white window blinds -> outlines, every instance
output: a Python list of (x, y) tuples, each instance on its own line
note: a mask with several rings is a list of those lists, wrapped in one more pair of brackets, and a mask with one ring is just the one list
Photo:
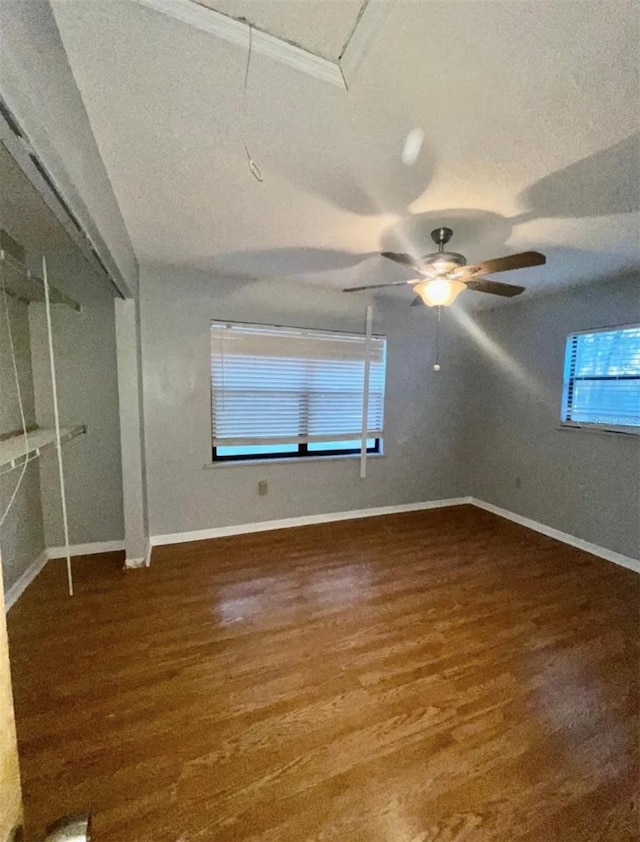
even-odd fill
[(386, 338), (374, 335), (368, 343), (364, 335), (279, 327), (211, 322), (212, 437), (214, 446), (290, 443), (334, 442), (358, 439), (362, 436), (365, 358), (368, 350), (370, 362), (367, 438), (382, 438), (383, 431)]
[(566, 353), (563, 399), (563, 421), (576, 424), (592, 424), (611, 427), (640, 427), (640, 325), (575, 334), (568, 337)]

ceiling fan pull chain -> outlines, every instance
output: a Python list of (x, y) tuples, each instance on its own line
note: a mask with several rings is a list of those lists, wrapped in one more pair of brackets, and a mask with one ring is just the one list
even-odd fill
[(252, 51), (252, 39), (253, 25), (248, 21), (246, 21), (249, 29), (249, 44), (245, 71), (243, 93), (242, 128), (243, 140), (243, 144), (247, 159), (250, 173), (255, 177), (258, 182), (263, 182), (264, 178), (261, 169), (253, 159), (249, 151), (246, 140), (247, 136), (246, 125), (246, 110), (247, 93), (249, 73)]
[(436, 327), (435, 350), (435, 361), (433, 369), (436, 372), (440, 371), (440, 364), (439, 360), (440, 354), (440, 327), (442, 306), (436, 306), (437, 316)]

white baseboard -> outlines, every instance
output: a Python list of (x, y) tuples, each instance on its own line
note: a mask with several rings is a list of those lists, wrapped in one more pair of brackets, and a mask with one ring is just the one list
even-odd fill
[(124, 569), (138, 569), (146, 567), (149, 567), (151, 558), (152, 548), (151, 540), (148, 537), (146, 545), (144, 556), (140, 557), (125, 557)]
[(634, 571), (640, 574), (640, 561), (597, 545), (541, 523), (535, 521), (484, 501), (472, 497), (468, 499), (473, 505), (557, 540)]
[[(552, 538), (627, 568), (640, 574), (640, 561), (597, 545), (494, 505), (470, 496), (439, 500), (306, 516), (278, 520), (249, 523), (184, 532), (150, 536), (150, 547), (218, 538), (250, 533), (354, 519), (467, 504), (471, 504), (524, 526)], [(148, 556), (138, 561), (148, 564), (150, 560)]]
[[(126, 559), (125, 568), (132, 569), (149, 566), (152, 548), (158, 546), (287, 528), (431, 509), (470, 504), (606, 560), (640, 573), (640, 561), (592, 543), (474, 497), (469, 496), (447, 499), (314, 515), (213, 528), (177, 533), (151, 536), (144, 558)], [(65, 558), (65, 547), (53, 547), (43, 552), (5, 593), (5, 611), (9, 610), (41, 571), (49, 559)], [(70, 546), (71, 555), (75, 556), (120, 551), (125, 549), (124, 541), (111, 541)]]
[[(66, 552), (65, 547), (53, 547), (45, 550), (29, 566), (15, 583), (5, 592), (5, 611), (9, 610), (18, 600), (44, 567), (48, 560), (66, 558)], [(71, 557), (104, 553), (124, 550), (124, 541), (112, 541), (110, 542), (98, 542), (69, 546)]]
[[(75, 556), (88, 555), (121, 551), (125, 549), (125, 545), (124, 541), (109, 541), (107, 542), (98, 542), (74, 545), (70, 545), (70, 556)], [(57, 559), (66, 557), (66, 550), (64, 546), (62, 547), (52, 547), (47, 550), (48, 559)]]
[(28, 587), (42, 570), (48, 561), (48, 554), (45, 549), (29, 566), (20, 577), (5, 593), (5, 612), (9, 611)]
[(353, 510), (250, 523), (204, 529), (192, 531), (151, 536), (150, 541), (152, 546), (166, 545), (224, 537), (250, 533), (326, 523), (331, 522), (438, 508), (471, 503), (471, 496), (439, 500), (404, 504), (357, 510)]

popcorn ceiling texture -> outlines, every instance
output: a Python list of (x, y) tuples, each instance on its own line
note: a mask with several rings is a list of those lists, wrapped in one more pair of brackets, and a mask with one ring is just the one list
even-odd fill
[[(247, 130), (251, 149), (266, 178), (261, 186), (248, 175), (240, 131), (241, 95), (246, 50), (137, 4), (92, 0), (76, 3), (53, 1), (54, 13), (107, 171), (139, 261), (198, 267), (218, 277), (282, 278), (335, 287), (403, 278), (401, 270), (372, 255), (382, 249), (430, 252), (429, 230), (439, 223), (454, 227), (454, 247), (472, 261), (537, 247), (549, 256), (547, 266), (501, 276), (527, 286), (527, 296), (611, 276), (638, 264), (638, 196), (636, 171), (638, 98), (637, 63), (638, 6), (625, 0), (557, 0), (553, 3), (397, 2), (346, 92), (256, 54), (249, 86)], [(354, 12), (349, 3), (331, 3), (332, 14), (317, 15), (317, 2), (251, 3), (253, 21), (312, 50), (310, 37), (331, 40), (334, 25)], [(401, 162), (406, 135), (417, 126), (425, 132), (424, 146), (413, 166)], [(468, 305), (503, 306), (502, 302), (471, 292), (463, 296)], [(212, 2), (221, 12), (246, 12), (247, 2)]]

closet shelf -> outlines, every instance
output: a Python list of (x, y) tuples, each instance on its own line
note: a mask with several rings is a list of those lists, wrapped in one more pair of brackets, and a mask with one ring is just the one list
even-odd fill
[[(0, 248), (0, 270), (6, 291), (10, 295), (26, 303), (35, 302), (45, 302), (45, 292), (44, 281), (33, 274), (7, 252)], [(81, 309), (80, 305), (70, 297), (56, 288), (49, 283), (49, 295), (51, 304), (63, 304), (77, 311)]]
[[(55, 448), (56, 442), (56, 435), (54, 429), (39, 428), (27, 433), (28, 449), (26, 451), (24, 434), (13, 436), (0, 442), (0, 475), (23, 465), (25, 460), (30, 461), (38, 457), (44, 452), (51, 448)], [(65, 443), (87, 431), (86, 425), (78, 425), (61, 429), (61, 443)]]

